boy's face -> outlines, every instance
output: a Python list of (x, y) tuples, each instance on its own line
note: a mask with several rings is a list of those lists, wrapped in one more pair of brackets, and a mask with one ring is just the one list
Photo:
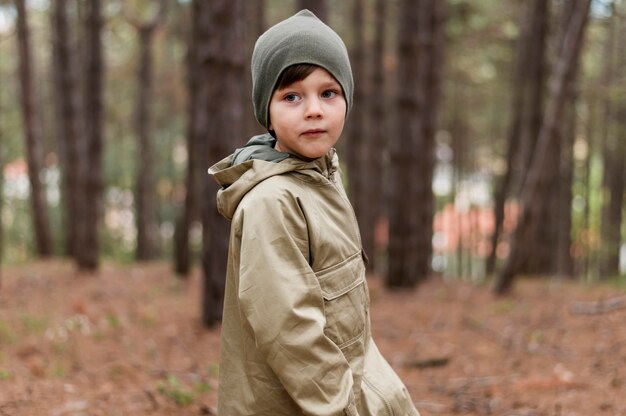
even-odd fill
[(284, 88), (275, 90), (271, 98), (269, 106), (270, 122), (269, 129), (274, 131), (277, 141), (275, 148), (280, 151), (292, 153), (305, 160), (310, 160), (318, 158), (324, 155), (336, 144), (343, 130), (346, 113), (346, 105), (341, 86), (329, 72), (322, 68), (317, 68), (307, 77)]

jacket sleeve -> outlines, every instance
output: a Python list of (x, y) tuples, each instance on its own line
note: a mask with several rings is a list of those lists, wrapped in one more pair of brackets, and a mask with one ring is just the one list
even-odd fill
[(348, 415), (357, 416), (352, 390), (353, 380), (349, 365), (339, 348), (324, 333), (325, 320), (323, 299), (319, 282), (308, 262), (309, 250), (307, 223), (296, 197), (278, 197), (274, 195), (260, 198), (250, 210), (242, 212), (239, 299), (242, 317), (254, 335), (257, 346), (288, 393), (306, 415)]

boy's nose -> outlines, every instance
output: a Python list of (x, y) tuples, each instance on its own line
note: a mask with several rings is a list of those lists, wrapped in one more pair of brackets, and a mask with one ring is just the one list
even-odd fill
[(305, 112), (305, 116), (307, 119), (312, 118), (318, 118), (322, 116), (322, 111), (321, 104), (319, 99), (314, 98), (312, 99), (307, 100), (307, 103)]

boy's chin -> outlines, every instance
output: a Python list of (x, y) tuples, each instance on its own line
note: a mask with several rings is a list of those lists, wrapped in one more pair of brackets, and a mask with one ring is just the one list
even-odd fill
[(330, 150), (330, 148), (326, 149), (323, 149), (307, 151), (306, 153), (298, 154), (296, 155), (301, 159), (307, 161), (311, 161), (317, 159), (326, 155)]

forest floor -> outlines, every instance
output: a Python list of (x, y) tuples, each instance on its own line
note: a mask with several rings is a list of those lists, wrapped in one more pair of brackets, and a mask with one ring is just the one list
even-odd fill
[[(176, 278), (167, 263), (122, 266), (106, 263), (97, 275), (81, 275), (67, 262), (53, 261), (3, 268), (0, 292), (0, 415), (215, 415), (220, 329), (206, 330), (199, 325), (200, 281), (197, 270), (186, 282)], [(373, 331), (380, 349), (404, 380), (422, 415), (514, 415), (521, 416), (626, 415), (626, 309), (603, 310), (624, 298), (626, 291), (615, 286), (529, 280), (519, 281), (512, 296), (496, 299), (485, 285), (433, 279), (413, 291), (387, 292), (377, 278), (370, 279)], [(598, 314), (581, 314), (587, 306)]]

